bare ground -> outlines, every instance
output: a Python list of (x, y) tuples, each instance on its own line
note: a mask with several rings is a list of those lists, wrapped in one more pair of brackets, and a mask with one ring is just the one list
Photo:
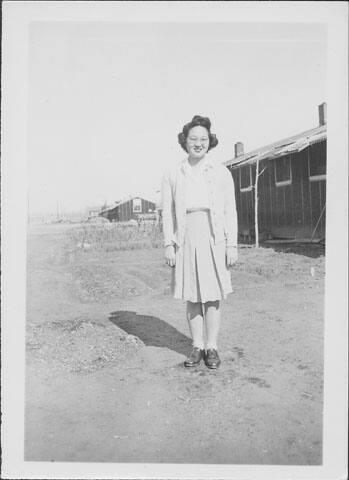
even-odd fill
[(25, 459), (36, 461), (199, 463), (319, 465), (322, 461), (323, 348), (324, 257), (314, 258), (293, 253), (276, 252), (272, 249), (241, 248), (239, 262), (232, 270), (234, 292), (224, 304), (220, 344), (222, 367), (217, 371), (210, 371), (203, 365), (192, 370), (183, 369), (182, 363), (191, 346), (184, 314), (186, 306), (169, 295), (170, 272), (164, 263), (162, 249), (103, 252), (92, 247), (87, 250), (71, 248), (64, 226), (32, 227), (28, 237), (28, 280)]

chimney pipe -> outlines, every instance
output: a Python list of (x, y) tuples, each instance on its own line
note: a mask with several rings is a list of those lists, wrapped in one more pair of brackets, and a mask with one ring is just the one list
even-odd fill
[(234, 144), (235, 154), (235, 158), (237, 158), (239, 156), (244, 154), (244, 146), (242, 142), (238, 142)]
[(325, 102), (318, 106), (319, 120), (319, 126), (326, 125), (327, 121), (327, 103)]

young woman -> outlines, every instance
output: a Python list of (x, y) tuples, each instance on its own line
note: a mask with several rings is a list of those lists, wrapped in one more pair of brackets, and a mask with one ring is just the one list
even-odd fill
[[(217, 340), (220, 324), (220, 303), (232, 290), (229, 268), (237, 261), (237, 220), (233, 179), (226, 167), (213, 161), (207, 157), (207, 153), (219, 143), (216, 136), (211, 133), (211, 123), (208, 117), (194, 116), (191, 122), (187, 123), (178, 137), (178, 141), (188, 155), (180, 165), (164, 174), (162, 186), (163, 225), (166, 263), (173, 268), (173, 297), (187, 301), (187, 318), (193, 342), (193, 350), (184, 363), (186, 367), (197, 366), (203, 359), (208, 368), (218, 368), (221, 362), (217, 351)], [(204, 324), (206, 332), (206, 339), (204, 335)]]

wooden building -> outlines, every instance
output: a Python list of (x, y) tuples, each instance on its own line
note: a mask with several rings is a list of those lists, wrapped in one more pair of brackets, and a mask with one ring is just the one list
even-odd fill
[(155, 217), (156, 213), (156, 207), (155, 203), (139, 197), (134, 197), (127, 200), (120, 202), (114, 206), (108, 208), (101, 211), (98, 215), (102, 216), (110, 221), (114, 221), (119, 222), (128, 221), (132, 219), (138, 220), (141, 218), (143, 219)]
[(255, 185), (257, 164), (260, 175), (258, 179), (258, 221), (261, 238), (271, 238), (321, 241), (325, 239), (326, 179), (326, 147), (327, 139), (326, 116), (326, 103), (319, 105), (319, 126), (307, 131), (245, 154), (243, 150), (243, 144), (239, 142), (235, 145), (235, 158), (225, 163), (231, 172), (234, 179), (235, 184), (239, 234), (243, 236), (254, 235), (255, 221)]

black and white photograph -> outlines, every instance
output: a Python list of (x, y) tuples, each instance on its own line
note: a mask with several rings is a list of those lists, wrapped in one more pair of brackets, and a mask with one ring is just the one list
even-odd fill
[(345, 478), (347, 439), (347, 286), (348, 64), (348, 6), (346, 2), (3, 2), (2, 135), (2, 223), (3, 413), (4, 478), (263, 478)]

